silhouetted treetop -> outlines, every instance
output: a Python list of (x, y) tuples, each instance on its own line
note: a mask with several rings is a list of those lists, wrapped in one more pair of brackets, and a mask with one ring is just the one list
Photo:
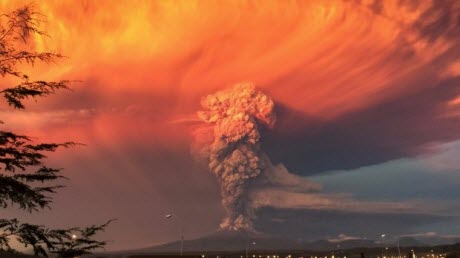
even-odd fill
[[(66, 148), (76, 146), (76, 142), (52, 143), (36, 143), (28, 136), (0, 129), (0, 208), (4, 209), (16, 205), (21, 209), (31, 212), (35, 212), (45, 208), (49, 208), (52, 201), (51, 194), (56, 194), (56, 190), (64, 186), (55, 182), (66, 177), (61, 175), (62, 169), (45, 166), (46, 154), (55, 151), (61, 147)], [(0, 15), (0, 76), (6, 84), (5, 77), (10, 77), (19, 83), (0, 90), (8, 105), (16, 109), (24, 109), (24, 99), (40, 97), (50, 95), (61, 89), (69, 89), (70, 80), (53, 81), (31, 80), (29, 76), (20, 70), (20, 64), (33, 65), (37, 62), (51, 63), (64, 56), (51, 52), (39, 52), (29, 51), (19, 48), (20, 44), (25, 44), (32, 34), (48, 36), (38, 28), (44, 20), (44, 16), (36, 12), (31, 5), (27, 5), (7, 14)], [(105, 230), (111, 221), (101, 225), (95, 225), (82, 228), (78, 227), (51, 230), (44, 226), (21, 222), (16, 219), (0, 219), (0, 253), (14, 251), (10, 244), (13, 237), (26, 247), (31, 247), (35, 254), (46, 256), (51, 252), (65, 258), (78, 256), (88, 253), (92, 250), (104, 247), (106, 242), (93, 239), (96, 233)], [(0, 125), (4, 123), (0, 121)]]
[(64, 56), (53, 52), (41, 52), (29, 51), (22, 49), (18, 49), (18, 41), (26, 43), (31, 34), (37, 34), (47, 36), (44, 32), (39, 29), (40, 24), (44, 22), (44, 18), (41, 14), (34, 12), (31, 5), (27, 5), (9, 14), (2, 15), (3, 20), (6, 19), (6, 22), (0, 24), (0, 74), (2, 77), (11, 76), (16, 77), (22, 80), (21, 84), (5, 89), (1, 90), (9, 105), (19, 109), (24, 109), (23, 100), (30, 97), (39, 97), (48, 95), (54, 93), (59, 89), (69, 89), (69, 85), (71, 81), (63, 80), (55, 82), (43, 81), (31, 81), (28, 75), (18, 69), (18, 65), (22, 63), (33, 65), (37, 62), (43, 62), (47, 63), (54, 62), (58, 59)]

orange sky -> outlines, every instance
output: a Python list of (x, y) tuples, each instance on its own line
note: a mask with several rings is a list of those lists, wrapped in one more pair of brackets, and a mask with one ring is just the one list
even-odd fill
[[(79, 160), (91, 159), (102, 168), (94, 174), (111, 179), (112, 186), (154, 191), (148, 178), (158, 176), (154, 173), (146, 175), (136, 163), (126, 160), (126, 146), (140, 146), (161, 162), (165, 154), (160, 150), (173, 148), (188, 153), (192, 128), (201, 97), (242, 81), (250, 81), (275, 100), (276, 104), (315, 120), (330, 122), (335, 121), (393, 99), (416, 94), (432, 87), (438, 82), (458, 76), (460, 59), (456, 41), (446, 35), (433, 38), (421, 29), (443, 14), (434, 12), (430, 17), (421, 16), (438, 1), (421, 1), (420, 5), (396, 4), (402, 1), (346, 1), (338, 0), (272, 1), (268, 0), (252, 1), (140, 1), (134, 0), (116, 1), (70, 1), (48, 0), (35, 2), (35, 8), (46, 16), (47, 22), (42, 27), (51, 37), (33, 37), (25, 47), (39, 51), (56, 51), (68, 57), (55, 64), (26, 67), (32, 79), (43, 80), (76, 79), (82, 82), (72, 84), (74, 92), (62, 92), (37, 102), (29, 101), (25, 112), (1, 107), (0, 116), (6, 127), (16, 129), (45, 140), (74, 140), (89, 144), (82, 150), (76, 150), (77, 161), (68, 158), (76, 153), (63, 152), (66, 162), (77, 168)], [(442, 99), (444, 107), (435, 116), (446, 117), (459, 116), (458, 107), (460, 96), (453, 95)], [(22, 5), (23, 1), (0, 0), (0, 11), (5, 12)], [(106, 173), (113, 161), (124, 163), (118, 166), (131, 173), (128, 179), (120, 173)], [(298, 121), (294, 118), (287, 121), (283, 128), (293, 129)], [(200, 181), (202, 175), (190, 173), (188, 179)], [(12, 86), (14, 82), (1, 80), (0, 87)], [(160, 189), (156, 198), (163, 202), (164, 192)], [(177, 171), (170, 173), (167, 177), (181, 177)], [(171, 165), (160, 164), (160, 168), (166, 171)], [(213, 185), (214, 179), (209, 175), (207, 185)], [(454, 28), (457, 24), (449, 23), (444, 28)], [(452, 7), (460, 11), (460, 4), (456, 3)], [(424, 131), (419, 135), (431, 134)]]
[[(455, 75), (455, 62), (433, 62), (452, 49), (453, 42), (444, 36), (432, 42), (413, 24), (430, 20), (419, 16), (433, 5), (429, 0), (413, 9), (410, 5), (398, 5), (391, 1), (384, 1), (378, 13), (373, 9), (373, 1), (352, 2), (342, 1), (185, 1), (121, 1), (114, 5), (112, 1), (74, 1), (70, 3), (55, 0), (36, 3), (35, 8), (46, 16), (47, 21), (42, 27), (51, 37), (34, 37), (26, 47), (42, 51), (56, 51), (68, 57), (61, 60), (56, 64), (27, 67), (33, 79), (75, 79), (83, 82), (73, 84), (74, 92), (64, 92), (37, 102), (31, 101), (26, 111), (2, 110), (2, 115), (7, 127), (21, 130), (31, 135), (52, 140), (73, 140), (89, 143), (95, 142), (114, 148), (126, 142), (142, 143), (147, 136), (158, 146), (177, 146), (181, 149), (188, 148), (192, 130), (187, 123), (176, 123), (180, 121), (194, 120), (200, 97), (241, 81), (251, 81), (274, 99), (276, 103), (320, 121), (329, 121), (407, 93), (420, 91), (427, 86), (422, 83), (428, 80), (434, 82)], [(10, 10), (22, 5), (22, 1), (0, 1), (0, 8)], [(446, 103), (445, 115), (453, 115), (452, 106)]]
[[(71, 4), (60, 1), (45, 1), (35, 5), (47, 18), (48, 22), (43, 28), (52, 37), (35, 37), (36, 50), (57, 51), (69, 57), (53, 67), (39, 67), (31, 74), (48, 79), (70, 78), (82, 80), (83, 84), (74, 85), (76, 92), (85, 90), (95, 98), (103, 98), (116, 108), (120, 103), (119, 95), (130, 93), (150, 95), (173, 101), (172, 109), (176, 108), (181, 112), (195, 106), (197, 99), (206, 94), (240, 81), (252, 81), (269, 93), (276, 101), (320, 119), (329, 119), (366, 106), (403, 91), (411, 91), (405, 85), (417, 78), (414, 74), (424, 73), (428, 63), (449, 49), (451, 42), (443, 39), (431, 43), (411, 27), (422, 12), (431, 6), (429, 0), (417, 8), (396, 5), (393, 1), (385, 1), (380, 14), (376, 15), (371, 7), (373, 1), (364, 1), (360, 4), (341, 1), (232, 1), (223, 3), (218, 1), (124, 1), (115, 5), (110, 1), (75, 1)], [(0, 5), (8, 9), (13, 7), (10, 1), (3, 1)], [(104, 87), (94, 87), (93, 81)]]

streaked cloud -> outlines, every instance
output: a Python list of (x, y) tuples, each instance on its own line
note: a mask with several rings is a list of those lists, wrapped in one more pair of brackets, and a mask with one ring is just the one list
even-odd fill
[[(201, 97), (240, 81), (252, 81), (274, 99), (279, 122), (273, 131), (263, 132), (263, 146), (277, 168), (252, 194), (254, 202), (259, 208), (260, 223), (269, 231), (284, 233), (288, 229), (306, 232), (304, 237), (312, 237), (324, 227), (324, 235), (332, 239), (357, 235), (350, 231), (360, 226), (359, 234), (371, 236), (373, 230), (389, 229), (398, 233), (397, 227), (404, 225), (406, 232), (418, 230), (423, 225), (441, 224), (453, 219), (445, 214), (450, 210), (456, 215), (460, 210), (449, 199), (459, 196), (453, 179), (458, 171), (457, 142), (460, 138), (459, 86), (460, 32), (456, 18), (460, 13), (459, 1), (230, 1), (225, 3), (209, 1), (74, 1), (70, 4), (55, 0), (35, 2), (38, 10), (48, 16), (43, 28), (53, 37), (33, 37), (30, 47), (36, 50), (56, 50), (69, 57), (55, 64), (34, 66), (29, 75), (37, 79), (78, 79), (73, 92), (64, 92), (39, 101), (29, 101), (27, 111), (15, 112), (2, 105), (0, 115), (6, 129), (17, 129), (40, 139), (77, 141), (87, 143), (87, 147), (56, 154), (54, 162), (66, 168), (72, 181), (56, 202), (54, 213), (33, 217), (41, 223), (57, 223), (58, 218), (67, 218), (60, 223), (93, 221), (92, 214), (75, 215), (81, 210), (92, 210), (102, 219), (117, 213), (121, 223), (114, 226), (115, 248), (163, 242), (177, 237), (163, 224), (161, 212), (175, 211), (189, 214), (188, 223), (204, 222), (203, 228), (188, 228), (194, 236), (211, 232), (224, 214), (218, 200), (218, 190), (206, 167), (193, 161), (190, 152), (192, 133), (196, 128), (195, 114)], [(11, 10), (24, 2), (20, 1), (0, 1), (1, 10)], [(0, 87), (14, 85), (15, 81), (2, 80)], [(362, 228), (367, 222), (377, 226), (373, 229)], [(338, 225), (327, 227), (329, 221), (339, 221)], [(150, 233), (154, 228), (160, 231), (160, 236)], [(433, 197), (429, 205), (424, 205), (429, 195)], [(72, 208), (63, 200), (71, 198)], [(431, 192), (419, 190), (431, 186)], [(94, 201), (88, 204), (82, 196)], [(377, 178), (387, 185), (375, 183)], [(288, 223), (297, 223), (297, 229)]]

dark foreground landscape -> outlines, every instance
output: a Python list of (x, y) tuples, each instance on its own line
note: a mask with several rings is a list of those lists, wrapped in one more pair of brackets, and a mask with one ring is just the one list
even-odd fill
[[(184, 253), (184, 257), (197, 257), (204, 258), (208, 257), (217, 258), (270, 258), (357, 258), (368, 257), (398, 258), (400, 252), (400, 257), (405, 258), (410, 258), (414, 257), (421, 258), (460, 258), (460, 243), (451, 245), (429, 246), (407, 246), (399, 248), (399, 253), (397, 247), (388, 247), (388, 249), (384, 247), (359, 247), (347, 249), (338, 248), (329, 250), (317, 250), (313, 249), (305, 250), (297, 249), (299, 250), (248, 250), (246, 255), (246, 250), (226, 251), (214, 251), (192, 252)], [(176, 252), (151, 253), (133, 252), (123, 252), (119, 253), (94, 254), (89, 257), (120, 258), (165, 258), (180, 257), (180, 255)]]
[[(399, 256), (397, 248), (386, 249), (374, 247), (376, 248), (362, 248), (340, 249), (324, 251), (306, 250), (285, 250), (281, 251), (255, 250), (248, 251), (248, 258), (337, 258), (343, 258), (382, 257), (383, 252), (383, 258), (398, 258)], [(133, 252), (107, 253), (102, 253), (83, 256), (89, 258), (173, 258), (177, 257), (190, 258), (246, 258), (246, 250), (239, 251), (209, 251), (201, 253), (197, 252), (188, 252), (181, 256), (177, 253), (137, 253)], [(459, 244), (428, 247), (404, 247), (400, 248), (401, 258), (409, 258), (413, 257), (422, 258), (460, 258), (460, 242)], [(30, 258), (35, 256), (22, 254), (13, 254), (1, 253), (0, 257), (5, 258)], [(412, 252), (415, 256), (411, 256)]]
[[(241, 238), (242, 234), (216, 234), (207, 237), (194, 240), (189, 240), (184, 242), (184, 249), (183, 258), (247, 258), (360, 258), (454, 258), (460, 258), (460, 242), (453, 244), (432, 245), (423, 243), (414, 239), (400, 239), (399, 244), (394, 242), (380, 243), (374, 240), (350, 240), (338, 242), (332, 242), (325, 240), (310, 242), (302, 242), (290, 241), (285, 238), (262, 237), (250, 236), (250, 240), (246, 246), (246, 240)], [(89, 258), (169, 258), (180, 257), (180, 241), (171, 243), (142, 249), (111, 252), (104, 252), (83, 256)], [(34, 256), (24, 254), (0, 253), (0, 258), (30, 258)]]

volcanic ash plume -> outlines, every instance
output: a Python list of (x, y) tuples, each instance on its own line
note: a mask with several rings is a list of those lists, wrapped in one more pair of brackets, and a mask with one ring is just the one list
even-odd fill
[(254, 216), (248, 197), (248, 185), (263, 172), (265, 165), (260, 148), (260, 134), (259, 130), (261, 126), (271, 127), (275, 124), (274, 104), (271, 98), (256, 89), (252, 83), (240, 83), (227, 90), (221, 91), (203, 98), (201, 103), (203, 110), (198, 112), (199, 119), (213, 125), (213, 140), (206, 148), (206, 156), (209, 160), (209, 167), (219, 180), (221, 184), (222, 203), (227, 212), (227, 216), (221, 224), (221, 229), (236, 230), (252, 230), (252, 220)]

